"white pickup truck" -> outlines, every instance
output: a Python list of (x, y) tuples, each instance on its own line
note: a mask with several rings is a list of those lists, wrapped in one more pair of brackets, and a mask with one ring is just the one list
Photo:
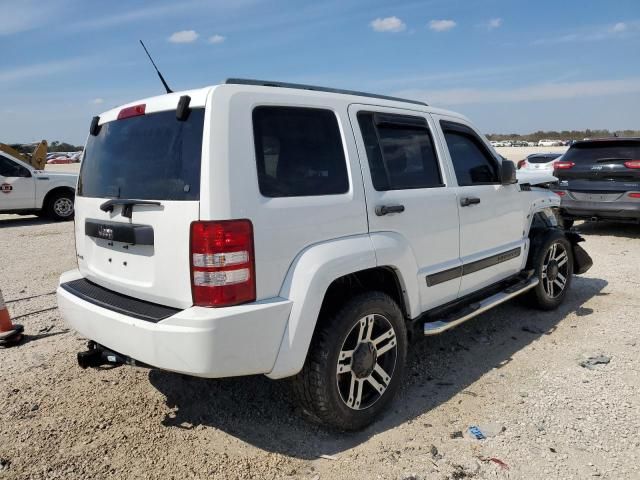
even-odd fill
[(4, 152), (0, 152), (0, 214), (35, 214), (41, 216), (46, 216), (57, 221), (72, 220), (74, 215), (74, 197), (78, 175), (70, 173), (61, 173), (38, 170)]
[(414, 101), (317, 87), (235, 79), (221, 85), (145, 99), (106, 112), (93, 119), (81, 169), (76, 200), (76, 241), (78, 269), (62, 274), (57, 294), (61, 316), (89, 341), (89, 349), (77, 355), (81, 367), (115, 364), (143, 365), (209, 378), (262, 374), (274, 379), (291, 377), (304, 412), (328, 425), (347, 430), (362, 428), (384, 410), (400, 386), (410, 339), (438, 334), (521, 294), (536, 308), (555, 309), (568, 294), (573, 274), (584, 272), (591, 264), (576, 234), (558, 229), (553, 211), (560, 203), (559, 197), (538, 183), (555, 180), (548, 174), (517, 181), (514, 163), (501, 159), (466, 117)]

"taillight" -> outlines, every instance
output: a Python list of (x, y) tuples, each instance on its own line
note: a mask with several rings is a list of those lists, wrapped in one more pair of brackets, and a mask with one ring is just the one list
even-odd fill
[(627, 193), (630, 198), (636, 198), (640, 199), (640, 193), (636, 192)]
[(140, 104), (121, 109), (118, 115), (117, 119), (119, 120), (137, 116), (145, 115), (146, 104)]
[(565, 196), (566, 195), (566, 191), (554, 191), (555, 194), (561, 197)]
[(526, 167), (527, 163), (527, 160), (525, 159), (521, 159), (523, 160), (518, 161), (517, 165), (517, 169), (520, 169)]
[(625, 167), (632, 169), (640, 169), (640, 160), (632, 160), (624, 162)]
[(252, 223), (248, 220), (230, 220), (226, 221), (198, 221), (191, 224), (190, 256), (192, 293), (194, 305), (206, 307), (224, 307), (254, 301), (256, 297), (255, 266), (253, 234)]
[(569, 161), (555, 161), (553, 165), (554, 169), (569, 169), (576, 165), (574, 164), (576, 163)]

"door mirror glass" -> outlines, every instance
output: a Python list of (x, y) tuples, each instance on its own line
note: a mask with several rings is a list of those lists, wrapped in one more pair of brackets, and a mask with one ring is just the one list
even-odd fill
[(511, 161), (507, 160), (503, 160), (500, 171), (501, 171), (501, 185), (508, 185), (517, 183), (516, 173), (516, 169), (515, 164)]

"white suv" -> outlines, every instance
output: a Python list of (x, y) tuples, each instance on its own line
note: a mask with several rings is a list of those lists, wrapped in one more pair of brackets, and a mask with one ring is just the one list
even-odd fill
[(325, 423), (343, 429), (358, 429), (370, 423), (392, 398), (401, 383), (409, 338), (439, 333), (523, 292), (541, 308), (554, 308), (565, 298), (573, 272), (588, 269), (589, 257), (575, 244), (580, 238), (557, 230), (551, 207), (559, 206), (559, 197), (544, 188), (517, 183), (513, 162), (502, 161), (465, 117), (414, 101), (308, 86), (230, 79), (226, 84), (146, 99), (106, 112), (93, 120), (78, 184), (76, 204), (76, 240), (78, 269), (62, 275), (58, 292), (59, 309), (68, 323), (91, 341), (77, 359), (83, 368), (106, 363), (144, 365), (202, 377), (222, 377), (263, 374), (274, 380), (290, 376), (305, 411)]

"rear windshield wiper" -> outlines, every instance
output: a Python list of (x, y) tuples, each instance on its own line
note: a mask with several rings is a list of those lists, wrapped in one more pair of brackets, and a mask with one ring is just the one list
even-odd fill
[(111, 212), (114, 210), (114, 206), (118, 205), (122, 205), (122, 211), (121, 216), (128, 218), (132, 218), (133, 206), (136, 205), (155, 205), (159, 206), (162, 204), (160, 202), (154, 201), (134, 200), (130, 199), (112, 199), (107, 201), (100, 205), (100, 209), (105, 212)]

